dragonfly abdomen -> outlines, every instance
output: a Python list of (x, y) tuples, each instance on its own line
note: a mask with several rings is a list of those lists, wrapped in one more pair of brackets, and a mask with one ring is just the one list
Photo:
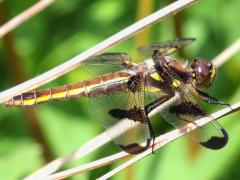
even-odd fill
[(108, 74), (101, 76), (88, 80), (74, 84), (57, 87), (44, 90), (39, 90), (27, 92), (23, 93), (12, 98), (4, 103), (5, 106), (10, 107), (30, 107), (42, 103), (52, 101), (59, 101), (67, 99), (75, 99), (83, 97), (91, 97), (117, 93), (126, 90), (123, 80), (127, 80), (129, 74), (121, 72), (117, 72)]
[(27, 92), (20, 95), (15, 96), (9, 100), (4, 103), (6, 107), (29, 107), (42, 103), (52, 101), (58, 101), (66, 99), (75, 99), (81, 97), (86, 97), (87, 95), (84, 84), (86, 82), (82, 82), (75, 84), (71, 85), (67, 85), (59, 87), (52, 88), (44, 90), (39, 90)]

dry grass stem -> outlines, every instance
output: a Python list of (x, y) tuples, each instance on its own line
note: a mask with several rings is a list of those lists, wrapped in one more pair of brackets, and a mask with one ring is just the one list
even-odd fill
[(117, 161), (125, 158), (131, 155), (125, 152), (120, 152), (115, 154), (114, 154), (98, 160), (85, 164), (78, 167), (77, 167), (67, 170), (57, 173), (44, 177), (44, 179), (63, 179), (72, 176), (82, 173), (99, 168)]
[[(218, 119), (231, 113), (236, 111), (240, 110), (240, 103), (236, 103), (235, 105), (231, 106), (232, 110), (228, 107), (224, 109), (219, 111), (212, 114), (210, 115), (214, 118), (202, 118), (195, 121), (193, 121), (197, 124), (190, 123), (178, 129), (172, 131), (156, 138), (154, 146), (154, 150), (156, 151), (170, 142), (171, 142), (176, 139), (197, 128), (206, 124), (215, 119)], [(134, 157), (116, 168), (110, 171), (106, 174), (98, 179), (98, 180), (102, 180), (111, 178), (114, 175), (123, 170), (129, 166), (133, 164), (142, 159), (148, 155), (152, 153), (152, 151), (151, 146), (148, 150)]]
[[(126, 157), (130, 155), (124, 152), (120, 152), (120, 153), (115, 154), (98, 160), (93, 162), (88, 163), (74, 168), (57, 173), (44, 177), (42, 175), (42, 178), (47, 179), (61, 179), (65, 178), (82, 173), (101, 167), (114, 162), (120, 159), (126, 158)], [(154, 151), (156, 151), (167, 144), (193, 130), (200, 126), (202, 126), (208, 123), (214, 119), (209, 118), (202, 118), (200, 119), (195, 121), (196, 124), (190, 123), (178, 129), (176, 129), (170, 132), (160, 136), (156, 138), (154, 146)], [(98, 179), (107, 179), (131, 165), (135, 163), (150, 154), (152, 154), (152, 147), (149, 147), (149, 149), (140, 154), (135, 156), (131, 159), (106, 174), (100, 178)], [(218, 119), (230, 113), (231, 113), (240, 109), (240, 103), (238, 103), (230, 107), (233, 109), (228, 108), (228, 107), (224, 109), (214, 113), (211, 116), (215, 119)]]
[(121, 31), (110, 37), (93, 47), (82, 53), (78, 55), (66, 62), (32, 79), (27, 81), (7, 90), (0, 93), (0, 103), (1, 103), (13, 97), (14, 96), (30, 90), (34, 89), (55, 79), (65, 74), (70, 71), (79, 66), (81, 62), (95, 55), (99, 54), (105, 50), (122, 41), (132, 36), (143, 29), (157, 22), (170, 15), (174, 14), (192, 4), (196, 0), (179, 0), (146, 17), (139, 21), (129, 26)]
[(0, 38), (7, 34), (8, 33), (13, 30), (18, 26), (29, 19), (43, 10), (54, 2), (56, 0), (41, 0), (31, 7), (20, 14), (9, 21), (5, 24), (0, 27)]
[(109, 137), (106, 132), (104, 132), (88, 142), (78, 149), (65, 156), (59, 158), (49, 163), (43, 167), (26, 178), (27, 179), (36, 179), (37, 177), (41, 177), (49, 175), (55, 172), (59, 169), (61, 168), (68, 163), (78, 159), (85, 156), (95, 150), (112, 140)]
[(212, 60), (213, 64), (217, 67), (221, 66), (224, 62), (228, 60), (239, 51), (240, 51), (240, 38), (238, 39), (230, 46), (223, 51), (221, 52), (223, 53), (221, 53)]
[[(104, 132), (88, 142), (80, 148), (77, 150), (64, 157), (59, 158), (51, 162), (45, 166), (26, 178), (27, 179), (36, 179), (36, 177), (40, 177), (49, 175), (56, 171), (65, 165), (69, 162), (73, 161), (82, 157), (83, 157), (93, 151), (98, 149), (100, 147), (111, 141), (111, 140), (109, 136), (106, 132)], [(164, 108), (170, 105), (168, 104), (173, 102), (171, 101), (167, 101), (160, 106), (162, 107), (157, 108), (150, 113), (148, 114), (149, 118), (150, 118), (156, 114)], [(123, 133), (125, 132), (120, 132)]]
[[(91, 170), (101, 167), (126, 157), (129, 156), (127, 153), (123, 152), (118, 153), (104, 158), (96, 161), (92, 162), (67, 170), (47, 176), (52, 173), (67, 163), (71, 161), (79, 158), (94, 150), (111, 140), (106, 133), (102, 133), (101, 135), (97, 137), (90, 141), (85, 145), (77, 151), (76, 151), (64, 158), (60, 158), (54, 161), (25, 179), (34, 179), (38, 178), (61, 179)], [(203, 126), (204, 124), (208, 123), (213, 119), (209, 118), (203, 118), (196, 121), (197, 126), (194, 124), (189, 124), (179, 129), (174, 130), (170, 132), (156, 138), (154, 146), (155, 151), (162, 147), (168, 143), (180, 137), (199, 126)], [(112, 174), (115, 174), (123, 169), (139, 160), (148, 155), (152, 153), (152, 149), (151, 146), (148, 150), (136, 156), (114, 170), (110, 172), (106, 175), (108, 176)], [(228, 107), (211, 115), (215, 119), (220, 118), (232, 112), (239, 110), (240, 106), (240, 103), (231, 106), (232, 109), (228, 108)], [(171, 102), (167, 102), (162, 106), (167, 106)], [(150, 116), (156, 115), (157, 111), (153, 112)]]

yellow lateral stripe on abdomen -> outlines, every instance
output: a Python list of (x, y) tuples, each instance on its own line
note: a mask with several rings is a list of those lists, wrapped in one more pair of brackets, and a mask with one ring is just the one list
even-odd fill
[[(8, 101), (4, 102), (5, 106), (9, 107), (13, 107), (32, 106), (37, 104), (55, 100), (73, 99), (83, 97), (88, 97), (91, 92), (91, 96), (94, 96), (103, 95), (107, 93), (117, 93), (120, 91), (124, 90), (122, 84), (121, 86), (122, 81), (127, 80), (130, 75), (129, 73), (125, 72), (114, 72), (116, 73), (111, 73), (98, 77), (85, 81), (74, 84), (63, 86), (58, 87), (45, 90), (40, 90), (28, 92), (22, 94), (14, 97)], [(113, 85), (113, 87), (111, 86), (109, 85)], [(116, 82), (116, 84), (113, 83)]]
[(86, 96), (85, 89), (82, 84), (78, 83), (76, 84), (67, 86), (63, 86), (45, 90), (42, 90), (27, 92), (20, 95), (16, 96), (9, 100), (4, 103), (6, 107), (13, 107), (32, 106), (42, 103), (54, 100), (61, 100), (69, 98), (73, 99), (78, 97), (85, 96)]
[(22, 100), (22, 104), (21, 102), (20, 106), (33, 106), (40, 103), (49, 101), (51, 98), (51, 90), (40, 90), (38, 91), (33, 91), (24, 93), (21, 95), (14, 97), (13, 100), (15, 101), (19, 99)]

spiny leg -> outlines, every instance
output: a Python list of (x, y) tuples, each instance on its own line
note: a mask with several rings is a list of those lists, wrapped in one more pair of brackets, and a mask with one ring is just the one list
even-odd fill
[(206, 93), (199, 90), (195, 88), (194, 87), (194, 91), (193, 91), (196, 96), (201, 99), (205, 102), (209, 104), (218, 105), (226, 106), (230, 108), (232, 110), (233, 110), (230, 104), (224, 102), (217, 99), (213, 97), (212, 97)]

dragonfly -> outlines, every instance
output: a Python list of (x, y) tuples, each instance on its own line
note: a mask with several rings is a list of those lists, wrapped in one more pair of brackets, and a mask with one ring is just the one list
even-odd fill
[[(169, 56), (173, 53), (196, 40), (193, 38), (182, 38), (155, 44), (151, 44), (137, 48), (144, 61), (138, 64), (133, 62), (128, 54), (124, 53), (104, 53), (91, 58), (84, 62), (83, 65), (93, 76), (91, 79), (72, 84), (41, 90), (36, 90), (25, 92), (10, 99), (4, 102), (5, 106), (10, 107), (31, 107), (43, 103), (51, 101), (60, 101), (68, 99), (75, 99), (88, 98), (95, 116), (101, 123), (110, 137), (121, 149), (130, 154), (136, 154), (144, 151), (154, 144), (155, 136), (154, 130), (149, 119), (148, 115), (155, 109), (162, 106), (166, 102), (170, 102), (167, 106), (161, 109), (159, 113), (162, 118), (175, 127), (178, 128), (188, 123), (195, 123), (195, 120), (202, 118), (211, 118), (211, 122), (203, 126), (197, 128), (189, 134), (190, 137), (204, 147), (211, 149), (219, 149), (225, 146), (228, 141), (228, 135), (225, 129), (205, 110), (199, 105), (198, 100), (211, 104), (218, 105), (229, 105), (212, 97), (202, 90), (210, 87), (216, 78), (216, 69), (212, 63), (202, 58), (197, 58), (193, 59), (191, 65), (187, 67), (177, 60)], [(150, 97), (151, 101), (147, 104), (146, 97)]]

